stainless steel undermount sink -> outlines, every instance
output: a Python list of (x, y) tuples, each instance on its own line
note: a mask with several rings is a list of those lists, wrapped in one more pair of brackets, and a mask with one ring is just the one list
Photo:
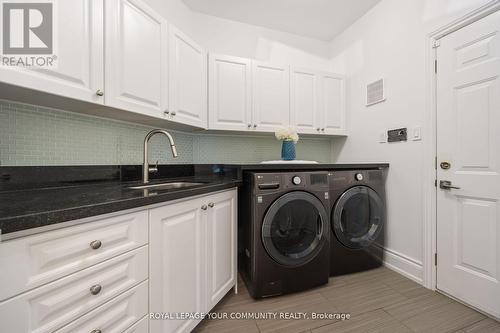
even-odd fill
[(156, 184), (149, 184), (129, 187), (129, 189), (140, 190), (149, 189), (160, 190), (177, 189), (191, 187), (198, 186), (206, 184), (207, 183), (197, 182), (184, 182), (181, 181), (177, 182), (172, 182)]

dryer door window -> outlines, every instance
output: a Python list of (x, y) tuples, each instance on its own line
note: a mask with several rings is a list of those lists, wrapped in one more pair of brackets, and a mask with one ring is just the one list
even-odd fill
[(290, 192), (277, 199), (270, 207), (265, 215), (262, 227), (262, 240), (265, 248), (269, 255), (278, 263), (288, 266), (296, 266), (304, 264), (316, 256), (321, 249), (325, 240), (325, 234), (329, 231), (326, 226), (328, 219), (326, 210), (320, 200), (311, 194), (306, 192)]
[(342, 244), (353, 249), (359, 249), (367, 246), (373, 243), (380, 234), (385, 218), (385, 208), (381, 199), (375, 191), (366, 186), (358, 186), (345, 191), (335, 205), (332, 215), (332, 227), (335, 235)]

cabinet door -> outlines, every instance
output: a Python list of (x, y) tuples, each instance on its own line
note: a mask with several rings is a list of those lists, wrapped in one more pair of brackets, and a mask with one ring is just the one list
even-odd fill
[(346, 134), (345, 94), (345, 80), (342, 76), (334, 74), (322, 74), (321, 79), (322, 89), (321, 93), (320, 120), (320, 124), (321, 133), (328, 134)]
[(106, 104), (113, 107), (120, 108), (156, 117), (162, 117), (168, 105), (168, 56), (167, 52), (168, 34), (167, 22), (159, 15), (141, 1), (137, 0), (114, 0), (105, 2), (106, 9)]
[(289, 66), (285, 65), (276, 65), (259, 62), (254, 61), (252, 65), (253, 69), (252, 83), (253, 93), (253, 121), (256, 131), (266, 131), (271, 132), (282, 126), (288, 126), (290, 122), (290, 105), (289, 97), (290, 93)]
[(226, 130), (234, 130), (241, 131), (250, 129), (252, 126), (251, 111), (251, 62), (249, 59), (219, 55), (210, 54), (209, 59), (209, 129)]
[(97, 103), (104, 103), (104, 98), (95, 94), (99, 90), (103, 90), (104, 79), (103, 18), (103, 1), (97, 0), (74, 0), (72, 1), (58, 1), (54, 14), (57, 18), (59, 28), (56, 32), (57, 46), (54, 50), (57, 57), (57, 66), (53, 68), (26, 69), (19, 67), (0, 66), (0, 81), (11, 84), (67, 97)]
[[(205, 290), (203, 277), (205, 264), (204, 259), (204, 241), (205, 236), (202, 230), (202, 212), (200, 208), (202, 204), (201, 199), (195, 199), (150, 210), (150, 306), (150, 312), (171, 313), (190, 313), (201, 312), (205, 310), (205, 301), (203, 295)], [(190, 332), (199, 321), (190, 319), (180, 320), (150, 320), (150, 333)]]
[(319, 119), (320, 115), (319, 110), (319, 91), (318, 87), (319, 75), (314, 71), (293, 68), (291, 71), (291, 123), (296, 129), (298, 133), (302, 133), (315, 134), (319, 133)]
[(175, 27), (170, 24), (169, 33), (170, 64), (169, 68), (170, 78), (169, 84), (170, 90), (170, 100), (169, 115), (171, 120), (182, 123), (207, 129), (207, 52)]
[(236, 263), (236, 213), (237, 215), (236, 191), (230, 191), (211, 196), (206, 199), (209, 203), (208, 217), (206, 225), (207, 227), (207, 258), (206, 262), (207, 266), (207, 311), (211, 310), (226, 294), (235, 284), (237, 272)]

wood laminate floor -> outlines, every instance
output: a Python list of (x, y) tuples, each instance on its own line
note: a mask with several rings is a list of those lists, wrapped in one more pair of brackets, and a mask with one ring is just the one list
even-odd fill
[(213, 310), (218, 313), (253, 312), (293, 313), (297, 312), (318, 313), (350, 313), (350, 320), (287, 320), (283, 319), (267, 320), (205, 320), (196, 328), (195, 332), (236, 332), (240, 333), (267, 332), (308, 332), (312, 333), (335, 332), (450, 332), (470, 333), (475, 332), (500, 333), (500, 322), (491, 319), (474, 310), (438, 293), (429, 290), (395, 272), (385, 268), (379, 268), (371, 271), (331, 278), (328, 285), (299, 293), (260, 300), (255, 300), (250, 297), (244, 284), (240, 279), (238, 295), (231, 292)]

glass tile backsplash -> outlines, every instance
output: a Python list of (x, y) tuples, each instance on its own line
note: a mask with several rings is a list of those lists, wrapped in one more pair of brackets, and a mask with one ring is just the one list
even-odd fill
[[(123, 122), (48, 108), (0, 100), (0, 166), (93, 165), (141, 164), (142, 160), (144, 136), (153, 128), (147, 126)], [(151, 141), (150, 161), (154, 162), (158, 160), (160, 164), (235, 163), (258, 163), (264, 160), (275, 160), (280, 159), (281, 144), (272, 135), (255, 137), (206, 134), (200, 133), (193, 134), (171, 130), (180, 156), (174, 160), (163, 136), (153, 137)], [(331, 139), (308, 138), (300, 140), (297, 146), (297, 158), (327, 163), (331, 161)]]

